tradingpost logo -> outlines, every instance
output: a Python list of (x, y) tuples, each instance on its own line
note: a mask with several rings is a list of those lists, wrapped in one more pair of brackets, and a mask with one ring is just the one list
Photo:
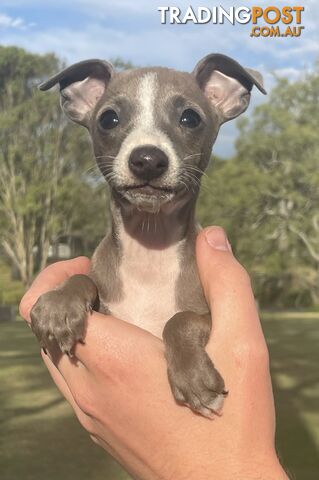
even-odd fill
[(256, 6), (241, 6), (224, 8), (223, 6), (203, 7), (194, 7), (190, 6), (183, 10), (175, 6), (161, 6), (157, 8), (160, 15), (160, 22), (163, 24), (185, 24), (189, 23), (200, 24), (223, 24), (228, 21), (231, 25), (252, 23), (251, 37), (300, 37), (305, 27), (302, 24), (302, 18), (304, 10), (304, 6), (270, 6), (266, 7)]

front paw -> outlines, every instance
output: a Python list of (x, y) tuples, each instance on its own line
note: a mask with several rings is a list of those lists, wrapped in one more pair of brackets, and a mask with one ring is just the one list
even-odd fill
[(219, 413), (223, 406), (224, 400), (227, 395), (225, 388), (224, 380), (214, 366), (208, 355), (204, 349), (198, 348), (191, 353), (187, 352), (187, 358), (183, 358), (183, 354), (176, 354), (168, 360), (168, 377), (172, 392), (177, 402), (188, 406), (194, 411), (206, 417), (212, 418), (214, 414)]
[(71, 355), (71, 351), (76, 342), (83, 341), (85, 334), (85, 329), (88, 312), (92, 311), (92, 306), (88, 300), (83, 300), (77, 296), (72, 297), (65, 292), (57, 289), (48, 292), (40, 296), (38, 300), (32, 309), (31, 313), (32, 329), (37, 337), (41, 347), (48, 348), (53, 341), (57, 342), (62, 352)]

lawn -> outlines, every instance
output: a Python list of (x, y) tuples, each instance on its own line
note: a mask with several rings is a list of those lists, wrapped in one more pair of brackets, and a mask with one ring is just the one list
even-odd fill
[[(59, 480), (128, 480), (129, 476), (109, 457), (100, 449), (93, 444), (74, 418), (70, 409), (57, 392), (40, 360), (38, 345), (23, 322), (0, 324), (0, 421), (1, 425), (0, 466), (1, 480)], [(277, 448), (284, 464), (294, 479), (313, 480), (318, 479), (319, 465), (319, 367), (319, 342), (319, 317), (283, 317), (272, 315), (264, 317), (263, 324), (271, 353), (273, 377), (278, 420), (277, 439)]]
[(1, 427), (0, 446), (0, 476), (1, 480), (123, 480), (131, 478), (117, 464), (112, 458), (107, 456), (100, 447), (96, 447), (76, 421), (68, 404), (64, 401), (52, 382), (39, 356), (39, 346), (25, 323), (19, 321), (0, 325), (0, 423)]
[(0, 254), (0, 304), (6, 304), (10, 305), (17, 304), (20, 300), (25, 290), (24, 286), (20, 280), (12, 280), (12, 271), (8, 264), (4, 262)]

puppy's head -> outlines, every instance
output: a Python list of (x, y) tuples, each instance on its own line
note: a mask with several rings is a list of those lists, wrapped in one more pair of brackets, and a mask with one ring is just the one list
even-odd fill
[(197, 194), (201, 176), (209, 161), (211, 150), (221, 124), (238, 116), (248, 108), (251, 90), (254, 85), (263, 93), (262, 78), (258, 72), (244, 68), (231, 58), (219, 54), (212, 54), (201, 60), (191, 74), (164, 68), (146, 68), (116, 73), (108, 62), (97, 60), (90, 60), (78, 63), (59, 73), (40, 86), (45, 91), (59, 82), (62, 108), (70, 119), (88, 128), (92, 138), (96, 159), (101, 171), (115, 193), (138, 208), (154, 213), (168, 203)]

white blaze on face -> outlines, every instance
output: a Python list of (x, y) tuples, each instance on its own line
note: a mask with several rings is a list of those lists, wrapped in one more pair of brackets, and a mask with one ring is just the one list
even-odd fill
[(155, 127), (155, 120), (154, 116), (155, 100), (157, 92), (158, 85), (157, 84), (157, 77), (156, 73), (148, 73), (142, 77), (141, 81), (138, 88), (137, 98), (139, 99), (139, 115), (137, 121), (138, 127), (147, 131), (153, 131)]
[(159, 179), (162, 185), (169, 186), (174, 186), (179, 168), (179, 160), (173, 145), (170, 139), (160, 128), (156, 121), (155, 111), (157, 94), (160, 87), (158, 81), (156, 72), (149, 72), (142, 76), (138, 85), (136, 101), (137, 101), (137, 114), (134, 120), (134, 127), (123, 142), (114, 163), (113, 170), (117, 179), (119, 184), (128, 185), (134, 183), (134, 177), (130, 171), (128, 165), (129, 158), (132, 151), (136, 148), (146, 145), (151, 145), (161, 149), (167, 156), (169, 160), (169, 164), (167, 172)]

